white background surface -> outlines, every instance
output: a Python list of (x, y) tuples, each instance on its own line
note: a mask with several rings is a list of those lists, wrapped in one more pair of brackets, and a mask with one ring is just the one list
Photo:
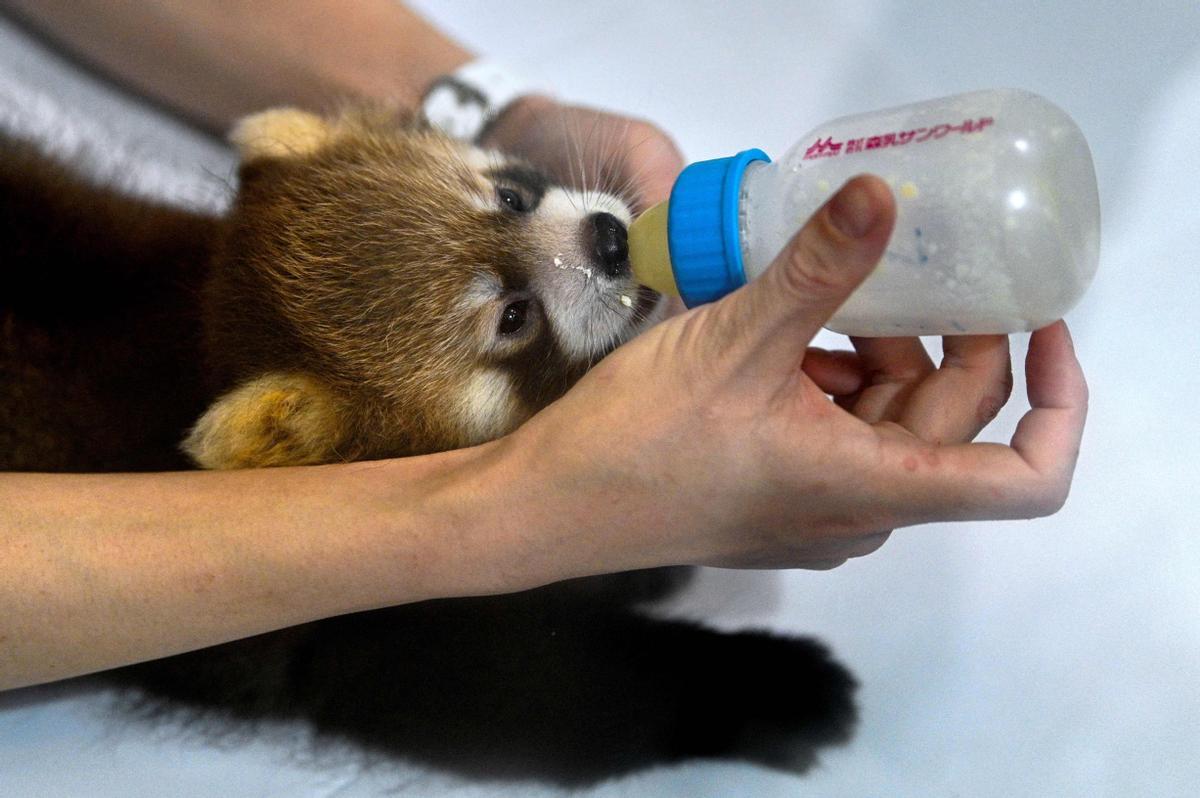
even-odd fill
[[(1198, 450), (1200, 244), (1200, 4), (1193, 2), (882, 2), (659, 3), (438, 2), (420, 6), (477, 50), (546, 76), (564, 97), (650, 116), (674, 134), (690, 161), (755, 146), (777, 155), (805, 130), (835, 116), (978, 88), (1013, 85), (1041, 93), (1068, 110), (1088, 136), (1096, 161), (1104, 214), (1102, 259), (1096, 283), (1069, 320), (1092, 387), (1092, 411), (1071, 499), (1061, 514), (1034, 522), (944, 525), (902, 530), (876, 555), (827, 573), (745, 573), (709, 571), (674, 610), (729, 628), (751, 625), (818, 634), (862, 680), (860, 731), (850, 747), (826, 755), (819, 770), (802, 779), (741, 765), (692, 765), (639, 774), (586, 793), (605, 796), (1189, 796), (1200, 794), (1200, 538), (1197, 534)], [(384, 762), (365, 769), (351, 753), (297, 754), (304, 730), (280, 728), (277, 736), (218, 747), (169, 730), (141, 728), (108, 712), (105, 695), (83, 682), (0, 695), (0, 796), (249, 796), (492, 795), (501, 791)], [(145, 166), (129, 184), (202, 204), (217, 204), (231, 164), (224, 150), (114, 93), (0, 24), (0, 119), (27, 132), (49, 132), (70, 147), (82, 140), (100, 162), (134, 154)], [(1022, 411), (1020, 378), (1016, 398), (985, 436), (1005, 441)], [(542, 794), (523, 785), (510, 794)]]

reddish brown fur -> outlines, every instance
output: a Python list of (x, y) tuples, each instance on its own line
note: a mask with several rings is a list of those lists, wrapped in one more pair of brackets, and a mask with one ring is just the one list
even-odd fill
[[(348, 431), (343, 453), (353, 458), (434, 451), (466, 444), (458, 420), (447, 411), (447, 398), (460, 391), (459, 379), (477, 360), (461, 346), (465, 332), (474, 334), (477, 321), (454, 309), (473, 277), (500, 274), (518, 281), (526, 254), (502, 217), (474, 206), (467, 198), (482, 191), (476, 173), (460, 162), (456, 146), (438, 136), (409, 130), (398, 135), (394, 120), (359, 115), (342, 120), (332, 141), (313, 154), (299, 157), (254, 159), (242, 167), (242, 187), (205, 304), (215, 368), (225, 386), (270, 371), (313, 373), (341, 400)], [(562, 391), (566, 383), (550, 380), (542, 405)], [(547, 378), (567, 366), (558, 357), (543, 365)]]

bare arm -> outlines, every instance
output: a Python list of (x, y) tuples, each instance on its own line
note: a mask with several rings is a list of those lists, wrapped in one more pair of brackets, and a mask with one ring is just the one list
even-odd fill
[(321, 110), (348, 96), (390, 100), (412, 108), (433, 79), (469, 61), (471, 53), (395, 0), (357, 0), (348, 3), (325, 0), (258, 0), (249, 3), (224, 0), (160, 0), (150, 3), (133, 0), (0, 0), (0, 5), (82, 58), (138, 91), (174, 109), (212, 131), (223, 135), (239, 117), (272, 106), (293, 105)]
[(556, 572), (525, 581), (521, 535), (505, 535), (488, 520), (511, 512), (506, 499), (488, 494), (498, 444), (428, 457), (319, 467), (217, 472), (106, 475), (0, 474), (0, 689), (63, 678), (188, 650), (332, 615), (431, 598), (504, 592), (555, 580)]
[[(229, 0), (0, 0), (0, 7), (122, 83), (163, 104), (215, 134), (223, 135), (244, 115), (277, 106), (296, 106), (322, 112), (354, 96), (414, 108), (432, 81), (471, 60), (475, 55), (396, 0), (255, 0), (251, 3)], [(521, 154), (566, 179), (578, 177), (568, 160), (615, 164), (614, 183), (627, 183), (638, 207), (647, 207), (666, 197), (683, 161), (672, 140), (652, 124), (617, 114), (556, 103), (542, 96), (518, 99), (491, 132), (488, 144)], [(582, 145), (571, 136), (580, 130), (597, 131)]]

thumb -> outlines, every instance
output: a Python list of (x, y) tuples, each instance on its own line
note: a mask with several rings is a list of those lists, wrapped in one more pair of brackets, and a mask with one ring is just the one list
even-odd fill
[(895, 218), (895, 204), (888, 185), (875, 176), (863, 175), (851, 179), (811, 217), (801, 230), (790, 240), (761, 277), (725, 299), (721, 315), (729, 326), (724, 341), (739, 341), (768, 358), (787, 357), (786, 369), (795, 365), (791, 354), (802, 355), (810, 340), (876, 266), (889, 239)]

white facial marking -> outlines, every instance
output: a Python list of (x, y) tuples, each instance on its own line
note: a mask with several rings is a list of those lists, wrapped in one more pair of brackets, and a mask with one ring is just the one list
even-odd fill
[[(633, 318), (638, 313), (634, 294), (636, 287), (629, 275), (609, 276), (596, 267), (593, 254), (585, 250), (584, 226), (589, 215), (606, 212), (628, 225), (633, 217), (625, 203), (615, 196), (597, 191), (583, 192), (559, 186), (549, 186), (531, 214), (529, 230), (545, 259), (555, 267), (538, 269), (531, 279), (557, 341), (572, 359), (591, 359), (648, 325), (646, 320)], [(503, 373), (486, 371), (475, 376), (466, 392), (468, 427), (477, 436), (503, 434), (490, 426), (493, 416), (508, 420), (510, 403), (511, 387)], [(500, 153), (463, 145), (459, 150), (464, 163), (482, 176), (511, 162)], [(504, 295), (500, 282), (474, 284), (461, 301), (464, 310), (477, 308)], [(490, 187), (471, 201), (482, 210), (497, 210)]]
[(534, 240), (543, 247), (548, 268), (536, 274), (534, 279), (556, 339), (571, 359), (591, 359), (632, 335), (635, 304), (632, 297), (621, 299), (636, 289), (629, 275), (610, 276), (599, 268), (585, 244), (587, 219), (594, 213), (608, 212), (628, 225), (632, 218), (628, 208), (615, 196), (595, 191), (581, 192), (561, 187), (549, 187), (534, 213)]
[(610, 213), (627, 225), (632, 222), (633, 217), (626, 205), (618, 198), (609, 194), (595, 191), (583, 192), (555, 186), (546, 191), (537, 210), (542, 219), (579, 222), (587, 215), (604, 212)]
[(485, 172), (503, 165), (507, 159), (499, 152), (486, 150), (471, 146), (464, 146), (461, 150), (464, 162), (472, 169), (478, 172)]
[(509, 163), (509, 159), (499, 151), (487, 150), (468, 145), (459, 145), (458, 150), (459, 156), (469, 169), (475, 173), (479, 181), (480, 193), (469, 195), (468, 200), (477, 210), (488, 212), (496, 211), (496, 202), (492, 183), (484, 175)]
[(464, 429), (470, 444), (479, 443), (501, 436), (507, 432), (512, 420), (513, 402), (511, 378), (504, 372), (497, 369), (486, 368), (478, 371), (467, 381), (462, 392), (461, 409)]
[(494, 201), (487, 195), (481, 191), (480, 193), (472, 193), (467, 196), (468, 201), (474, 209), (483, 212), (490, 212), (494, 210)]
[(476, 276), (470, 283), (459, 300), (459, 307), (466, 312), (472, 312), (503, 295), (503, 288), (497, 275), (489, 275)]

